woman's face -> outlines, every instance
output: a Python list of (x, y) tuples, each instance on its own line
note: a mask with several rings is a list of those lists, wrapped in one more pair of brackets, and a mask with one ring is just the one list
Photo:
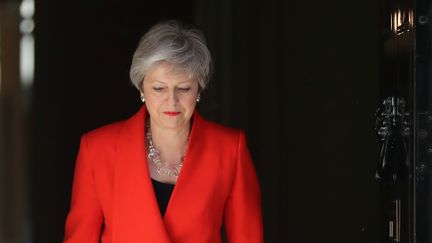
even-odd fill
[(181, 71), (172, 68), (171, 64), (164, 62), (155, 67), (147, 73), (142, 85), (142, 93), (145, 98), (145, 103), (153, 124), (166, 129), (179, 129), (189, 125), (189, 123), (195, 109), (198, 92), (198, 82), (194, 79), (192, 79), (188, 73)]

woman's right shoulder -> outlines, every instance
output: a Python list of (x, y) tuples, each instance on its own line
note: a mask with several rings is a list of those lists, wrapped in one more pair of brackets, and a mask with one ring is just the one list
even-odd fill
[(108, 145), (114, 143), (117, 139), (126, 121), (122, 120), (123, 121), (118, 121), (113, 123), (101, 126), (95, 129), (91, 130), (87, 132), (82, 135), (82, 139), (87, 140), (85, 141), (89, 144), (96, 144), (100, 145), (104, 144)]

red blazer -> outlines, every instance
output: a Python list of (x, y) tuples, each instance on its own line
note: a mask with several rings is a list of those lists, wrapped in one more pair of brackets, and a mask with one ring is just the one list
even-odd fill
[(259, 185), (247, 147), (244, 133), (204, 120), (196, 111), (193, 117), (193, 123), (189, 143), (182, 170), (175, 186), (164, 217), (162, 218), (154, 192), (146, 161), (144, 121), (146, 111), (143, 107), (139, 112), (127, 120), (102, 127), (86, 134), (82, 137), (76, 165), (72, 193), (71, 208), (66, 221), (64, 243), (98, 243), (101, 237), (103, 243), (221, 243), (220, 229), (224, 223), (229, 243), (263, 243), (263, 232)]

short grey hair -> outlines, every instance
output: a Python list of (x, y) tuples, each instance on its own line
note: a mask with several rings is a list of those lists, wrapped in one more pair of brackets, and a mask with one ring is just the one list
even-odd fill
[(210, 53), (206, 45), (206, 41), (202, 32), (197, 29), (190, 26), (185, 26), (174, 20), (164, 22), (161, 22), (153, 26), (140, 40), (137, 48), (134, 53), (130, 70), (130, 78), (132, 83), (137, 89), (141, 91), (142, 83), (146, 75), (150, 70), (163, 62), (167, 62), (173, 65), (174, 68), (178, 68), (189, 73), (192, 77), (198, 81), (200, 92), (208, 85), (212, 71), (212, 61)]

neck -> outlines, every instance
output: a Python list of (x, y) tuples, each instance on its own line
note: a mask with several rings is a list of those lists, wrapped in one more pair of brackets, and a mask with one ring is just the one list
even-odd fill
[(190, 131), (190, 121), (184, 126), (177, 129), (169, 129), (163, 128), (152, 122), (150, 122), (150, 127), (152, 136), (152, 140), (155, 145), (161, 150), (170, 149), (178, 149), (182, 150), (187, 143)]

